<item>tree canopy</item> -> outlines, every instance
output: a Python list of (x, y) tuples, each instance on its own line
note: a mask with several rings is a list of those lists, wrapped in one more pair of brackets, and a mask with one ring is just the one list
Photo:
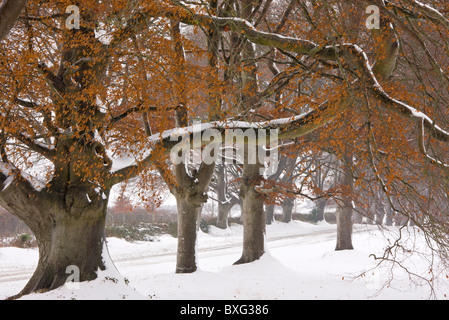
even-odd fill
[[(294, 142), (296, 149), (304, 153), (330, 152), (342, 161), (348, 184), (356, 183), (343, 192), (343, 204), (349, 209), (356, 189), (367, 189), (369, 194), (382, 193), (397, 212), (404, 215), (423, 230), (436, 243), (440, 253), (446, 254), (448, 245), (447, 192), (448, 145), (449, 137), (447, 118), (449, 57), (447, 52), (449, 27), (448, 4), (437, 0), (359, 1), (334, 0), (198, 1), (157, 0), (151, 1), (93, 0), (21, 1), (4, 1), (0, 9), (0, 152), (0, 205), (26, 222), (38, 236), (41, 264), (23, 294), (42, 288), (54, 289), (62, 284), (66, 262), (84, 265), (83, 279), (91, 280), (97, 267), (102, 269), (101, 246), (96, 249), (97, 258), (87, 265), (66, 252), (61, 255), (58, 236), (69, 233), (75, 239), (86, 224), (82, 236), (89, 232), (97, 235), (86, 240), (86, 247), (104, 239), (103, 224), (111, 188), (118, 183), (140, 176), (143, 188), (150, 188), (156, 170), (178, 200), (178, 213), (187, 212), (185, 226), (195, 231), (196, 220), (214, 171), (214, 164), (203, 163), (192, 170), (183, 164), (172, 165), (168, 155), (178, 141), (171, 138), (181, 133), (194, 135), (193, 120), (204, 122), (199, 132), (214, 128), (224, 135), (227, 129), (278, 129), (277, 140)], [(269, 182), (244, 163), (241, 196), (251, 198), (244, 206), (249, 213), (263, 210), (264, 193), (259, 187)], [(369, 5), (379, 9), (379, 28), (368, 29)], [(187, 252), (191, 264), (194, 240)], [(79, 27), (67, 23), (79, 17)], [(48, 275), (57, 268), (58, 277)], [(201, 147), (212, 142), (204, 138)], [(67, 8), (80, 10), (77, 15)], [(193, 270), (179, 266), (178, 270)]]

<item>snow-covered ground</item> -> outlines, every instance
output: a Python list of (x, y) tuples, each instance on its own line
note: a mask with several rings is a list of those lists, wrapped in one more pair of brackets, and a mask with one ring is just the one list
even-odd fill
[[(108, 246), (111, 258), (119, 273), (113, 270), (100, 273), (98, 279), (89, 283), (81, 283), (78, 288), (62, 288), (51, 292), (28, 295), (23, 299), (106, 299), (227, 300), (242, 299), (246, 300), (301, 299), (427, 299), (433, 297), (444, 299), (449, 295), (448, 271), (434, 263), (431, 270), (428, 262), (432, 257), (427, 255), (422, 235), (412, 227), (404, 232), (401, 243), (413, 249), (413, 253), (400, 251), (401, 266), (388, 264), (375, 268), (377, 263), (370, 254), (382, 255), (385, 247), (397, 238), (398, 227), (379, 230), (378, 226), (357, 225), (354, 234), (354, 250), (334, 252), (336, 227), (325, 223), (313, 225), (297, 221), (288, 224), (276, 223), (267, 227), (267, 252), (260, 260), (250, 264), (234, 266), (241, 253), (242, 231), (241, 225), (233, 225), (228, 231), (212, 228), (209, 234), (200, 232), (198, 243), (198, 271), (192, 274), (175, 275), (176, 240), (168, 235), (160, 237), (157, 242), (141, 242), (131, 243), (115, 238), (108, 238)], [(37, 249), (0, 248), (0, 300), (19, 292), (31, 275), (37, 262)], [(403, 266), (409, 271), (428, 278), (435, 275), (431, 282), (434, 292), (427, 282), (404, 271)]]

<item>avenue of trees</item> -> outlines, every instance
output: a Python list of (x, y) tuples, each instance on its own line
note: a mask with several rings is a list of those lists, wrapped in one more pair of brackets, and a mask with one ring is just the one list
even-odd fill
[[(137, 178), (144, 198), (148, 190), (160, 188), (159, 178), (176, 198), (178, 214), (178, 247), (176, 273), (187, 273), (196, 271), (195, 244), (201, 210), (208, 199), (207, 193), (213, 189), (219, 204), (219, 225), (226, 228), (226, 214), (232, 201), (241, 205), (244, 229), (242, 255), (237, 264), (255, 261), (264, 254), (265, 224), (272, 222), (272, 205), (283, 204), (286, 222), (290, 220), (294, 197), (308, 197), (315, 201), (317, 215), (323, 219), (325, 202), (331, 199), (339, 206), (336, 215), (338, 229), (336, 250), (352, 249), (352, 224), (361, 216), (391, 222), (398, 216), (423, 231), (434, 251), (445, 258), (449, 249), (448, 193), (448, 132), (449, 36), (449, 4), (442, 1), (387, 0), (219, 0), (197, 1), (163, 0), (28, 0), (3, 0), (0, 10), (0, 206), (26, 223), (36, 237), (39, 249), (39, 262), (34, 274), (19, 296), (39, 290), (54, 290), (65, 283), (67, 265), (79, 267), (82, 282), (95, 279), (97, 270), (106, 268), (105, 222), (111, 187)], [(250, 143), (243, 147), (243, 158), (229, 163), (186, 163), (191, 155), (174, 152), (185, 160), (172, 164), (171, 159), (182, 133), (192, 136), (212, 128), (224, 135), (228, 129), (255, 129), (277, 130), (279, 156), (278, 171), (269, 177), (261, 173), (266, 163), (251, 160)], [(259, 136), (257, 141), (268, 149), (274, 146), (270, 136)], [(192, 132), (194, 120), (207, 124), (198, 132)], [(212, 141), (203, 138), (199, 147), (207, 147)], [(233, 185), (225, 184), (232, 175)]]

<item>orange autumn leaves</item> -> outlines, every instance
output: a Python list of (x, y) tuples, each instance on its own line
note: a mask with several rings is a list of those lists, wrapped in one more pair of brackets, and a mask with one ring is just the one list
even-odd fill
[[(174, 51), (169, 19), (153, 17), (142, 27), (127, 28), (127, 22), (136, 17), (136, 13), (156, 7), (161, 2), (151, 1), (142, 3), (119, 1), (79, 1), (83, 28), (96, 28), (96, 34), (70, 31), (64, 28), (64, 17), (47, 18), (63, 11), (73, 1), (30, 1), (27, 14), (30, 19), (23, 18), (16, 29), (6, 41), (1, 44), (4, 53), (1, 59), (2, 128), (5, 135), (13, 139), (20, 133), (47, 145), (55, 144), (60, 130), (72, 130), (73, 139), (89, 143), (97, 142), (96, 130), (111, 154), (140, 154), (152, 147), (148, 142), (144, 121), (148, 122), (154, 134), (175, 127), (174, 114), (180, 93), (184, 94), (190, 122), (194, 119), (207, 120), (210, 115), (209, 93), (217, 93), (220, 112), (213, 118), (224, 119), (241, 115), (239, 105), (246, 89), (238, 81), (246, 63), (232, 63), (232, 45), (238, 45), (242, 35), (237, 34), (233, 44), (229, 28), (222, 33), (216, 70), (218, 76), (211, 77), (212, 70), (207, 66), (208, 50), (201, 26), (182, 26), (182, 42), (186, 60), (182, 72), (183, 84), (177, 80), (180, 64)], [(268, 57), (276, 63), (280, 72), (291, 70), (295, 74), (287, 80), (276, 101), (269, 95), (256, 104), (255, 119), (273, 119), (292, 116), (318, 107), (326, 102), (335, 107), (342, 100), (355, 95), (355, 104), (335, 120), (322, 126), (315, 139), (307, 144), (312, 152), (325, 149), (339, 154), (350, 153), (356, 158), (357, 183), (369, 189), (376, 179), (372, 174), (374, 164), (388, 191), (397, 180), (417, 185), (428, 172), (437, 169), (429, 168), (417, 146), (417, 128), (397, 115), (385, 112), (375, 99), (366, 92), (363, 83), (353, 84), (358, 76), (339, 61), (325, 62), (299, 55), (286, 55), (280, 51), (270, 54), (271, 49), (260, 46), (257, 50), (260, 91), (275, 78), (269, 71)], [(364, 11), (362, 6), (340, 1), (331, 1), (332, 7), (318, 0), (315, 7), (295, 7), (293, 13), (280, 31), (282, 35), (308, 39), (323, 46), (330, 46), (348, 42), (357, 44), (365, 50), (372, 62), (374, 58), (373, 37), (364, 27)], [(437, 106), (445, 101), (444, 83), (426, 59), (426, 55), (412, 47), (416, 40), (399, 28), (398, 32), (405, 42), (401, 59), (392, 82), (383, 81), (382, 85), (390, 95), (413, 106), (445, 125), (446, 109)], [(448, 66), (447, 55), (437, 41), (444, 41), (447, 31), (438, 29), (430, 23), (421, 23), (422, 32), (433, 35), (428, 47), (437, 52), (435, 56), (445, 72)], [(101, 181), (103, 163), (79, 159), (75, 167), (86, 177)], [(274, 4), (265, 20), (261, 19), (257, 27), (271, 32), (277, 25), (276, 14), (284, 9), (287, 2)], [(60, 93), (54, 79), (36, 66), (41, 62), (70, 89)], [(78, 48), (78, 57), (67, 57), (61, 70), (64, 51), (67, 47)], [(15, 97), (36, 103), (36, 108), (25, 108), (15, 103)], [(446, 146), (428, 140), (440, 157), (444, 157)], [(411, 175), (408, 162), (422, 170)], [(17, 156), (22, 147), (10, 144), (8, 148), (15, 150)], [(69, 153), (76, 153), (78, 146), (68, 148)], [(161, 151), (153, 156), (163, 159)], [(113, 121), (128, 112), (121, 120)], [(202, 14), (208, 11), (198, 9)]]

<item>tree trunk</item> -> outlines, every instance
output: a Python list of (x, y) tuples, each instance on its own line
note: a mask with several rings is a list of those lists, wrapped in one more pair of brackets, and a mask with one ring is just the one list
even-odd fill
[(36, 237), (39, 249), (39, 258), (37, 267), (32, 277), (22, 291), (12, 299), (37, 291), (46, 291), (55, 289), (65, 284), (72, 272), (67, 270), (68, 266), (76, 269), (80, 282), (97, 279), (97, 271), (106, 269), (105, 262), (109, 260), (105, 242), (105, 227), (107, 204), (108, 200), (106, 194), (88, 193), (86, 188), (73, 186), (64, 192), (58, 194), (54, 191), (45, 190), (38, 192), (22, 182), (22, 185), (15, 185), (14, 188), (3, 190), (0, 203), (5, 209), (23, 220), (30, 228)]
[(239, 222), (242, 224), (244, 224), (244, 208), (243, 199), (240, 197), (239, 201), (239, 205), (241, 214), (240, 213)]
[(291, 222), (292, 218), (292, 212), (294, 205), (294, 199), (287, 197), (284, 201), (282, 205), (283, 213), (282, 218), (282, 222), (287, 223)]
[[(252, 262), (259, 259), (265, 253), (264, 246), (266, 219), (264, 209), (264, 198), (257, 192), (256, 188), (261, 179), (261, 170), (263, 166), (257, 158), (254, 164), (249, 162), (250, 150), (245, 145), (243, 172), (240, 192), (243, 204), (243, 220), (244, 228), (243, 251), (240, 259), (234, 264), (240, 264)], [(257, 109), (257, 105), (261, 103), (257, 95), (259, 86), (257, 73), (258, 67), (256, 60), (255, 46), (246, 39), (242, 45), (241, 57), (242, 61), (242, 70), (241, 74), (242, 84), (241, 99), (244, 112), (253, 109)], [(240, 9), (241, 18), (246, 19), (250, 17), (255, 7), (255, 1), (251, 0), (241, 1)], [(253, 121), (250, 116), (245, 116), (244, 121)]]
[[(99, 216), (87, 220), (68, 216), (63, 213), (55, 214), (55, 224), (51, 232), (52, 236), (50, 242), (44, 243), (40, 240), (39, 252), (40, 255), (37, 268), (31, 279), (19, 295), (29, 294), (34, 291), (41, 290), (52, 290), (64, 285), (71, 273), (66, 271), (69, 266), (75, 266), (79, 271), (80, 281), (88, 281), (96, 279), (98, 270), (105, 270), (104, 260), (103, 256), (109, 252), (102, 252), (105, 248), (105, 212), (99, 212)], [(39, 233), (35, 236), (41, 240), (42, 235)]]
[(352, 225), (353, 227), (352, 218), (352, 208), (346, 207), (346, 206), (341, 210), (337, 210), (336, 219), (337, 217), (337, 239), (336, 250), (353, 250), (352, 239)]
[(376, 209), (376, 214), (375, 223), (382, 226), (385, 215), (385, 212), (383, 207), (383, 203), (381, 203)]
[(266, 208), (266, 224), (270, 225), (275, 221), (274, 212), (275, 206), (273, 205), (268, 205)]
[(207, 165), (202, 163), (199, 169), (194, 171), (191, 177), (187, 172), (184, 164), (179, 164), (175, 166), (176, 187), (172, 186), (170, 190), (175, 196), (177, 201), (178, 219), (178, 243), (177, 256), (176, 273), (191, 273), (197, 271), (196, 256), (196, 250), (197, 232), (199, 229), (199, 219), (201, 211), (208, 198), (206, 191), (210, 183), (215, 168), (215, 164)]
[(243, 216), (244, 224), (243, 247), (243, 252), (241, 258), (234, 264), (240, 264), (252, 262), (259, 259), (264, 254), (265, 226), (266, 221), (264, 209), (264, 202), (260, 195), (255, 188), (260, 178), (260, 164), (245, 164), (243, 172), (241, 191), (241, 196), (243, 203)]
[(385, 202), (386, 220), (385, 222), (386, 226), (392, 226), (393, 224), (393, 211), (390, 203), (387, 198), (387, 200)]
[(224, 165), (219, 165), (217, 173), (217, 188), (218, 208), (217, 223), (217, 227), (223, 229), (228, 229), (228, 215), (231, 208), (228, 207), (231, 205), (226, 202), (226, 195), (225, 174), (225, 170)]
[[(196, 258), (196, 248), (197, 232), (199, 228), (199, 217), (203, 204), (207, 202), (207, 197), (206, 192), (212, 178), (216, 163), (207, 165), (203, 162), (198, 169), (191, 172), (184, 166), (189, 162), (185, 156), (181, 162), (174, 166), (174, 172), (175, 183), (167, 179), (170, 190), (175, 196), (177, 200), (178, 218), (178, 240), (176, 273), (191, 273), (197, 271)], [(178, 106), (175, 112), (176, 127), (187, 127), (189, 124), (189, 110), (187, 106), (188, 99), (186, 73), (185, 75), (186, 60), (179, 20), (171, 19), (171, 33), (173, 41), (173, 50), (175, 55), (176, 69), (174, 78), (175, 90), (175, 95)], [(160, 170), (164, 171), (165, 164), (161, 164)]]
[(217, 227), (223, 229), (227, 229), (228, 227), (229, 214), (232, 208), (239, 203), (238, 199), (234, 198), (230, 198), (232, 199), (228, 202), (220, 204), (219, 203), (218, 212), (217, 223)]
[(324, 219), (324, 212), (327, 204), (327, 200), (323, 198), (317, 200), (316, 209), (316, 220), (319, 221), (323, 221)]
[(353, 223), (352, 219), (353, 213), (353, 204), (352, 200), (353, 188), (353, 179), (351, 170), (351, 166), (352, 160), (350, 156), (346, 156), (344, 160), (344, 166), (343, 183), (346, 188), (345, 193), (343, 197), (343, 207), (341, 210), (337, 210), (336, 216), (337, 220), (337, 239), (336, 250), (353, 250), (352, 239), (352, 233)]
[(188, 197), (177, 197), (178, 219), (178, 239), (177, 256), (176, 273), (191, 273), (197, 271), (196, 254), (197, 233), (199, 226), (199, 219), (203, 203), (194, 201)]
[(218, 206), (217, 222), (216, 226), (221, 229), (227, 229), (228, 227), (228, 217), (230, 210), (229, 206), (228, 206), (225, 204), (219, 203)]

